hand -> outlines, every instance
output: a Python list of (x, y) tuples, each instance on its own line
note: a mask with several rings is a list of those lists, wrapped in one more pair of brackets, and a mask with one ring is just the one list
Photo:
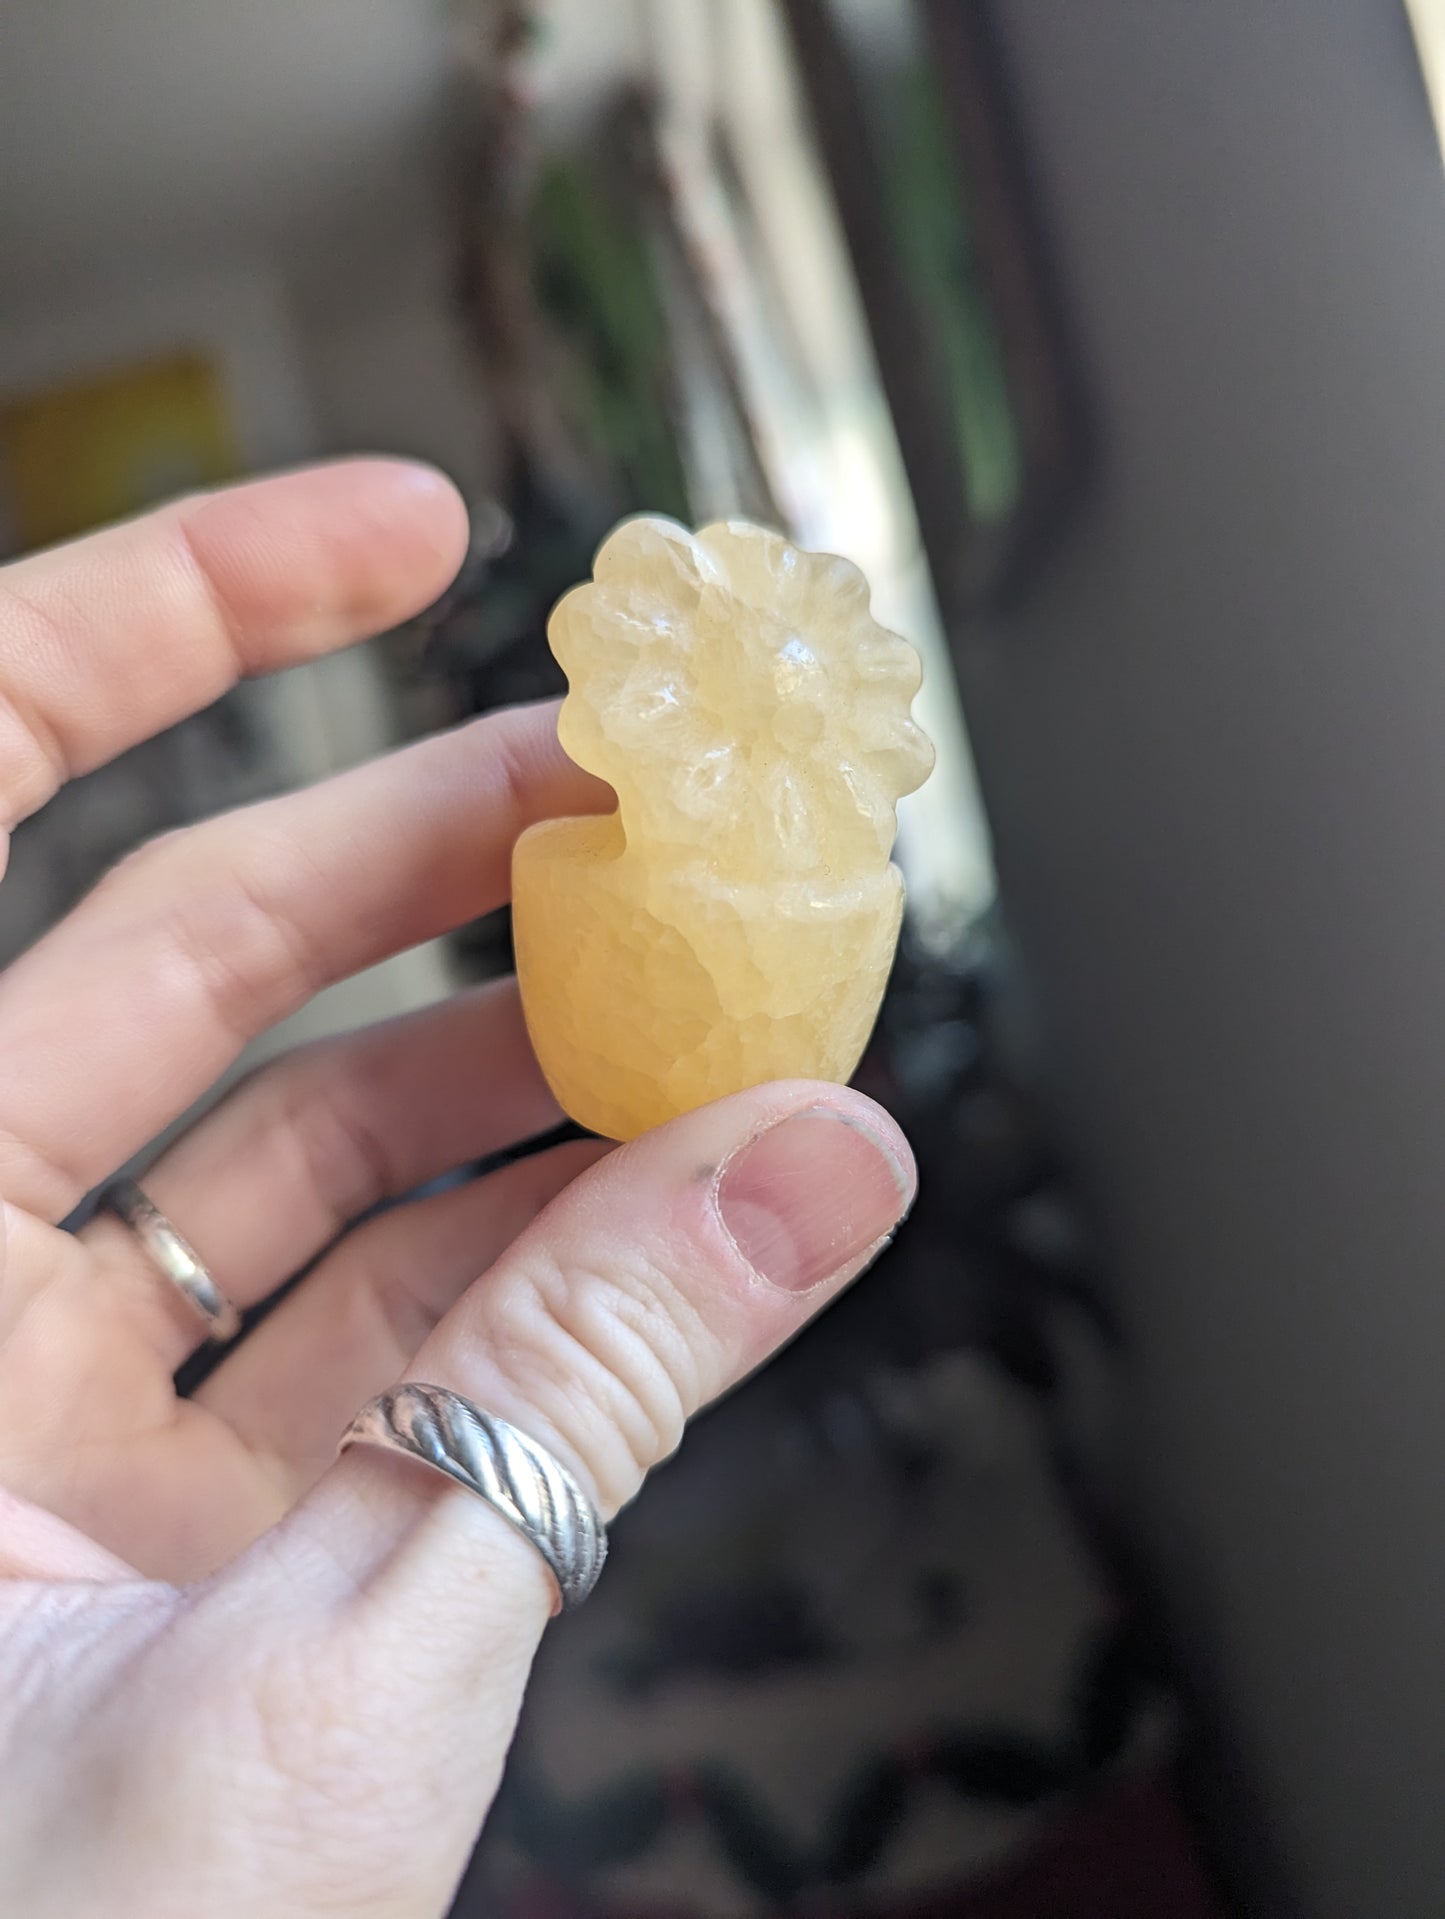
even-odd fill
[[(0, 1910), (37, 1919), (337, 1914), (432, 1919), (443, 1912), (497, 1783), (534, 1649), (557, 1597), (539, 1554), (479, 1499), (414, 1463), (366, 1448), (333, 1459), (338, 1435), (360, 1404), (402, 1377), (448, 1386), (521, 1427), (554, 1453), (610, 1516), (678, 1442), (686, 1418), (761, 1362), (871, 1258), (910, 1200), (913, 1162), (893, 1122), (860, 1096), (832, 1086), (776, 1084), (725, 1100), (620, 1149), (573, 1143), (352, 1225), (376, 1203), (559, 1119), (530, 1054), (512, 982), (284, 1057), (240, 1085), (147, 1171), (146, 1190), (195, 1245), (233, 1301), (255, 1303), (314, 1259), (314, 1269), (186, 1401), (171, 1376), (197, 1343), (198, 1322), (117, 1220), (59, 1230), (84, 1195), (190, 1107), (247, 1043), (326, 985), (503, 902), (513, 839), (533, 819), (607, 806), (609, 793), (565, 761), (547, 708), (501, 713), (304, 791), (183, 830), (135, 853), (0, 979), (0, 1789)], [(40, 808), (62, 782), (216, 698), (239, 677), (307, 659), (406, 617), (441, 591), (464, 552), (464, 511), (446, 481), (402, 463), (354, 462), (200, 497), (0, 572), (0, 828)]]

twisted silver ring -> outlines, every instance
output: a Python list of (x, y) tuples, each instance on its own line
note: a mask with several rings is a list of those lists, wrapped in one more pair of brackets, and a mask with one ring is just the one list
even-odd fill
[(209, 1339), (220, 1342), (229, 1341), (241, 1330), (241, 1312), (223, 1293), (191, 1245), (134, 1181), (123, 1178), (113, 1181), (100, 1196), (99, 1206), (113, 1214), (133, 1233), (159, 1272), (172, 1284), (204, 1322)]
[(374, 1444), (421, 1460), (485, 1500), (538, 1550), (554, 1576), (565, 1608), (579, 1606), (592, 1592), (607, 1555), (607, 1535), (601, 1519), (580, 1486), (545, 1449), (516, 1428), (445, 1388), (411, 1382), (379, 1396), (360, 1411), (342, 1438), (341, 1449), (360, 1443)]

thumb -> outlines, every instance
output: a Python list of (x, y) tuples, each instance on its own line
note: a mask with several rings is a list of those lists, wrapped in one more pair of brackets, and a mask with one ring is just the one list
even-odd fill
[[(411, 1378), (451, 1389), (514, 1425), (553, 1454), (609, 1517), (636, 1493), (646, 1472), (676, 1448), (688, 1417), (757, 1367), (874, 1258), (913, 1199), (913, 1158), (897, 1126), (870, 1100), (840, 1087), (788, 1081), (745, 1092), (683, 1117), (607, 1155), (558, 1196), (441, 1322), (412, 1365)], [(345, 1674), (347, 1749), (373, 1768), (378, 1807), (399, 1789), (423, 1796), (443, 1901), (498, 1779), (535, 1647), (558, 1596), (539, 1552), (481, 1499), (417, 1462), (361, 1446), (346, 1453), (284, 1523), (226, 1576), (298, 1628), (326, 1671)]]

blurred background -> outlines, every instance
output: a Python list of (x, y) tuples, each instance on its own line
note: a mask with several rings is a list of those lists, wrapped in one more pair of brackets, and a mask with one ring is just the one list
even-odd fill
[[(0, 20), (0, 557), (45, 545), (183, 490), (331, 453), (395, 451), (440, 463), (471, 502), (472, 553), (441, 605), (348, 655), (254, 685), (71, 788), (17, 834), (0, 912), (3, 964), (140, 837), (351, 764), (411, 735), (560, 687), (545, 616), (622, 513), (747, 514), (863, 566), (879, 617), (919, 646), (938, 771), (900, 816), (910, 918), (879, 1028), (859, 1075), (918, 1144), (921, 1203), (877, 1269), (775, 1366), (707, 1418), (615, 1530), (615, 1561), (591, 1606), (548, 1637), (503, 1793), (457, 1900), (458, 1919), (748, 1919), (754, 1914), (1182, 1919), (1239, 1913), (1434, 1916), (1445, 1910), (1445, 1737), (1436, 1308), (1445, 1069), (1428, 1015), (1445, 957), (1439, 904), (1419, 905), (1441, 838), (1438, 538), (1445, 473), (1445, 232), (1433, 100), (1441, 8), (997, 0), (12, 0)], [(247, 1056), (423, 1003), (511, 965), (505, 912), (330, 991)]]

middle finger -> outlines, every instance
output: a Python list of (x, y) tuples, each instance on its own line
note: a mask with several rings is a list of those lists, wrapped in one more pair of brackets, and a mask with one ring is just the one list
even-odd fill
[(79, 907), (0, 978), (0, 1190), (15, 1204), (55, 1221), (207, 1090), (248, 1043), (328, 984), (463, 923), (507, 899), (511, 845), (526, 825), (552, 815), (593, 811), (609, 803), (608, 790), (568, 762), (557, 741), (551, 705), (502, 712), (297, 793), (173, 834), (122, 863)]

